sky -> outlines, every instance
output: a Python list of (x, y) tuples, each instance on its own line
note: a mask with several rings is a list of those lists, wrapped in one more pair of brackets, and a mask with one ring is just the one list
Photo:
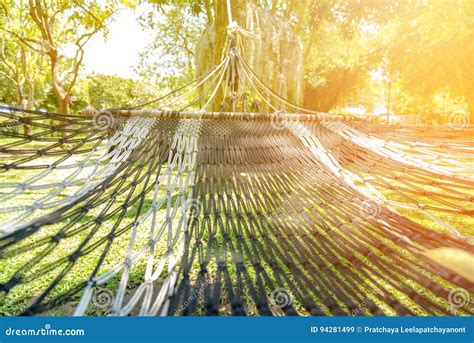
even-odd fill
[(89, 74), (94, 72), (105, 74), (116, 75), (128, 78), (137, 78), (132, 69), (138, 62), (139, 54), (152, 40), (155, 33), (151, 30), (143, 30), (136, 20), (140, 15), (150, 8), (146, 5), (140, 5), (135, 11), (131, 10), (122, 10), (108, 26), (110, 32), (106, 40), (102, 35), (93, 36), (86, 46), (86, 52), (84, 58), (84, 73)]

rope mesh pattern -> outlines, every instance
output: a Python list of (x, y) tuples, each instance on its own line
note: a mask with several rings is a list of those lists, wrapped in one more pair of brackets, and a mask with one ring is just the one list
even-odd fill
[[(449, 170), (468, 166), (464, 152), (472, 148), (451, 137), (449, 144), (458, 146), (451, 154), (461, 153), (458, 165), (435, 166), (427, 159), (436, 147), (429, 144), (417, 153), (393, 156), (390, 140), (379, 146), (380, 137), (368, 133), (381, 131), (377, 125), (331, 122), (282, 122), (224, 120), (175, 120), (143, 117), (115, 118), (114, 126), (99, 127), (92, 117), (65, 118), (66, 124), (40, 124), (49, 116), (32, 114), (26, 122), (33, 127), (33, 138), (14, 131), (12, 142), (1, 147), (3, 177), (0, 186), (2, 199), (1, 276), (2, 304), (14, 303), (17, 292), (31, 287), (36, 296), (23, 304), (22, 314), (34, 314), (54, 308), (69, 299), (81, 297), (75, 313), (79, 315), (89, 312), (96, 289), (113, 282), (117, 284), (109, 310), (112, 315), (253, 315), (448, 314), (473, 314), (470, 305), (453, 309), (447, 301), (449, 293), (457, 288), (472, 289), (471, 281), (425, 257), (424, 251), (444, 247), (472, 252), (472, 242), (451, 223), (445, 223), (440, 230), (430, 229), (401, 214), (400, 208), (413, 208), (434, 218), (443, 212), (472, 218), (472, 180)], [(32, 149), (31, 141), (44, 141), (42, 133), (54, 128), (67, 133), (73, 125), (80, 133), (57, 138), (40, 149)], [(34, 172), (18, 183), (10, 181), (23, 166), (31, 166)], [(89, 277), (81, 283), (73, 283), (74, 273), (88, 269)], [(10, 122), (24, 117), (23, 113), (1, 112)], [(35, 202), (22, 203), (24, 193), (38, 194)], [(274, 290), (284, 292), (285, 302), (277, 303)], [(51, 182), (43, 181), (60, 170), (62, 177)], [(48, 279), (46, 289), (34, 288)], [(406, 143), (396, 149), (409, 149)], [(60, 138), (63, 146), (55, 146)]]

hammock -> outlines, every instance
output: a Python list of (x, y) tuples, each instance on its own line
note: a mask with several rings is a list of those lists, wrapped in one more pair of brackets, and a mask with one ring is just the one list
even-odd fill
[[(447, 253), (468, 256), (472, 251), (473, 237), (463, 233), (466, 223), (473, 218), (472, 125), (430, 127), (378, 124), (376, 118), (336, 115), (314, 112), (291, 103), (265, 83), (241, 54), (243, 29), (232, 25), (222, 63), (192, 82), (152, 102), (134, 108), (103, 111), (92, 109), (73, 115), (0, 107), (0, 174), (0, 308), (16, 308), (15, 314), (32, 315), (55, 309), (71, 300), (78, 301), (73, 314), (81, 316), (99, 308), (112, 315), (473, 315), (469, 302), (473, 284), (472, 276), (436, 257)], [(220, 112), (209, 110), (221, 93)], [(18, 298), (22, 292), (30, 293), (30, 298)], [(76, 276), (86, 274), (80, 283)]]

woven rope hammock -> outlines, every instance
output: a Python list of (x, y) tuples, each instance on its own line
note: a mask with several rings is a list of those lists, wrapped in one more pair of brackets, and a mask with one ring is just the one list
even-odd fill
[[(69, 115), (2, 107), (0, 111), (0, 283), (0, 308), (20, 308), (15, 314), (32, 315), (54, 309), (74, 299), (74, 315), (83, 315), (106, 303), (105, 313), (115, 315), (471, 315), (474, 311), (468, 302), (453, 307), (453, 293), (473, 291), (473, 277), (435, 257), (442, 253), (471, 255), (473, 239), (462, 232), (473, 216), (473, 180), (472, 176), (473, 128), (381, 125), (369, 117), (333, 115), (309, 111), (281, 97), (286, 87), (274, 92), (258, 75), (241, 54), (251, 32), (231, 24), (223, 60), (218, 66), (190, 83), (150, 103), (133, 108), (104, 111), (89, 109), (81, 114)], [(208, 110), (220, 92), (222, 99), (219, 113)], [(23, 291), (31, 295), (26, 299), (18, 297)], [(79, 283), (76, 275), (86, 275)]]

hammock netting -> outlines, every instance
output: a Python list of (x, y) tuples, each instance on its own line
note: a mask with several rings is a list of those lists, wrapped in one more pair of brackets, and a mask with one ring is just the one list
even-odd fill
[[(242, 55), (241, 29), (235, 26), (230, 35), (238, 44), (228, 44), (222, 63), (192, 82), (155, 101), (135, 108), (104, 111), (90, 109), (80, 114), (68, 115), (4, 107), (0, 109), (0, 308), (7, 314), (33, 315), (49, 311), (74, 300), (74, 315), (95, 313), (93, 307), (107, 302), (106, 314), (123, 315), (473, 315), (469, 302), (453, 307), (452, 294), (461, 289), (472, 296), (473, 278), (449, 267), (449, 263), (432, 258), (432, 252), (447, 250), (471, 254), (473, 242), (468, 223), (473, 223), (474, 180), (472, 176), (473, 129), (472, 125), (427, 127), (420, 125), (403, 126), (380, 124), (371, 117), (332, 115), (306, 110), (285, 99), (286, 86), (276, 90), (261, 79)], [(220, 91), (222, 112), (208, 111)], [(16, 309), (14, 313), (6, 313), (7, 307)]]

